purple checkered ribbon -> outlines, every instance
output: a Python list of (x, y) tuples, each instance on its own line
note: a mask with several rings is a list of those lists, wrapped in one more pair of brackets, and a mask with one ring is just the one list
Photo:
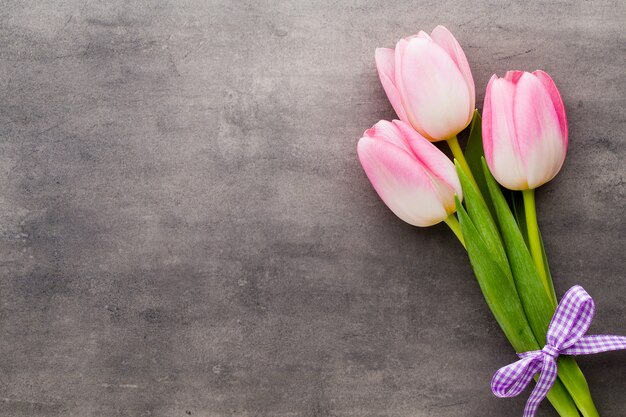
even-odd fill
[(593, 354), (608, 351), (626, 349), (626, 336), (598, 335), (585, 336), (595, 314), (595, 304), (590, 295), (580, 286), (574, 286), (567, 291), (558, 306), (547, 331), (547, 345), (541, 350), (531, 351), (519, 354), (520, 360), (498, 370), (492, 380), (491, 387), (494, 394), (499, 397), (511, 397), (516, 396), (524, 390), (537, 372), (541, 373), (535, 386), (526, 404), (523, 417), (534, 417), (541, 401), (545, 398), (557, 377), (557, 367), (556, 360), (560, 354), (570, 355)]

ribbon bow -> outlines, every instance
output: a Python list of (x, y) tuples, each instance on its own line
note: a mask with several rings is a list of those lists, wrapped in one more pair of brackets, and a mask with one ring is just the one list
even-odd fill
[(556, 360), (560, 354), (570, 355), (593, 354), (608, 351), (626, 349), (626, 337), (610, 335), (585, 335), (593, 319), (595, 311), (595, 304), (590, 295), (580, 286), (574, 286), (567, 291), (558, 306), (547, 331), (547, 343), (543, 349), (519, 354), (520, 360), (498, 370), (493, 377), (491, 385), (492, 391), (498, 397), (515, 397), (523, 391), (537, 373), (541, 372), (536, 385), (527, 401), (523, 417), (534, 417), (540, 403), (544, 399), (557, 378), (557, 367)]

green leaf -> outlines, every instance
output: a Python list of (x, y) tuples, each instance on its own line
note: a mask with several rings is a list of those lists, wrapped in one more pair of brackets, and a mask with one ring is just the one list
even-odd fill
[(547, 279), (550, 290), (554, 297), (556, 297), (556, 293), (554, 287), (552, 276), (551, 274), (547, 256), (546, 254), (545, 247), (543, 241), (543, 239), (540, 232), (539, 231), (539, 235), (543, 260), (544, 269), (546, 274)]
[(538, 349), (539, 346), (527, 321), (521, 301), (518, 295), (514, 284), (493, 258), (491, 253), (466, 210), (457, 198), (457, 210), (461, 227), (472, 267), (484, 297), (497, 322), (516, 351), (521, 352)]
[(522, 192), (518, 191), (514, 191), (510, 190), (507, 197), (510, 206), (516, 220), (519, 228), (524, 238), (526, 245), (530, 248), (529, 244), (527, 226), (524, 205)]
[(483, 157), (482, 163), (484, 174), (495, 210), (500, 230), (504, 241), (505, 247), (517, 289), (530, 325), (538, 342), (543, 346), (546, 341), (546, 333), (554, 311), (551, 300), (545, 290), (528, 248), (513, 215), (499, 186), (491, 174)]
[(513, 283), (513, 278), (501, 237), (494, 219), (485, 202), (475, 187), (462, 169), (459, 163), (455, 160), (455, 164), (462, 188), (464, 202), (471, 219), (492, 257), (497, 263), (509, 280)]

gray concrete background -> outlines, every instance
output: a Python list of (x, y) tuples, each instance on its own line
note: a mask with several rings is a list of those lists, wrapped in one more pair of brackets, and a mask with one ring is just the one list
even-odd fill
[[(515, 358), (487, 309), (463, 252), (445, 226), (415, 229), (396, 219), (377, 198), (357, 162), (354, 145), (362, 132), (379, 119), (394, 117), (376, 76), (373, 57), (375, 46), (393, 46), (397, 38), (444, 23), (458, 36), (474, 72), (480, 105), (489, 75), (511, 69), (545, 69), (553, 75), (564, 97), (570, 122), (571, 144), (563, 173), (538, 192), (540, 216), (559, 295), (576, 282), (585, 286), (599, 305), (592, 332), (626, 333), (624, 233), (626, 66), (625, 3), (620, 1), (532, 2), (393, 1), (386, 4), (361, 1), (112, 1), (22, 2), (3, 0), (0, 7), (0, 416), (472, 416), (520, 416), (524, 399), (497, 400), (488, 390), (492, 372)], [(614, 352), (580, 359), (603, 417), (626, 416), (626, 352)], [(545, 405), (541, 416), (557, 415)]]

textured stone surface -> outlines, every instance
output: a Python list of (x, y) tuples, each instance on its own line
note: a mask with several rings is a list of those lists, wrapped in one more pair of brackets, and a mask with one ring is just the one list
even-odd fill
[[(485, 306), (463, 251), (444, 226), (417, 230), (397, 220), (377, 198), (356, 161), (355, 144), (362, 131), (381, 118), (394, 117), (374, 72), (373, 51), (376, 46), (392, 46), (399, 37), (443, 23), (457, 35), (471, 61), (481, 104), (486, 83), (493, 71), (543, 68), (551, 73), (562, 91), (570, 120), (571, 146), (563, 172), (537, 194), (541, 220), (559, 294), (575, 283), (583, 284), (600, 306), (592, 331), (625, 333), (624, 233), (626, 66), (625, 3), (620, 1), (532, 2), (393, 1), (385, 5), (364, 1), (142, 1), (3, 2), (0, 7), (0, 410), (2, 416), (419, 416), (520, 416), (524, 399), (498, 400), (489, 393), (491, 372), (515, 358)], [(625, 416), (626, 352), (617, 352), (580, 359), (603, 417)], [(542, 416), (557, 415), (544, 405)]]

